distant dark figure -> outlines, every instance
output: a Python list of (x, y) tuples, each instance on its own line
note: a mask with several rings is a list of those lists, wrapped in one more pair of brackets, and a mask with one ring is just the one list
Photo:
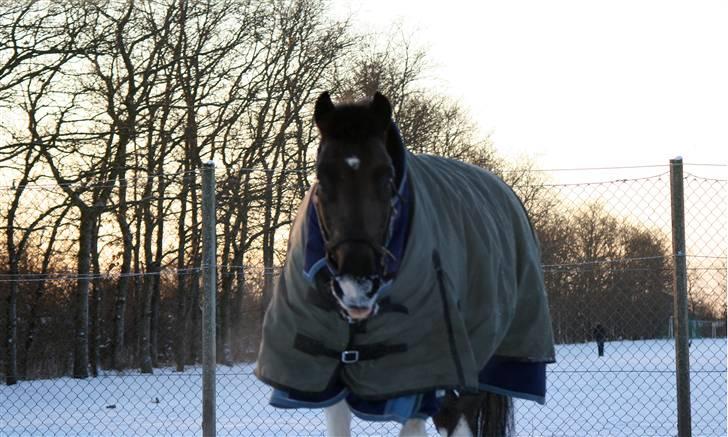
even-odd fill
[(604, 343), (606, 336), (606, 330), (603, 325), (597, 324), (593, 331), (594, 337), (597, 343), (598, 349), (598, 356), (600, 357), (604, 356)]

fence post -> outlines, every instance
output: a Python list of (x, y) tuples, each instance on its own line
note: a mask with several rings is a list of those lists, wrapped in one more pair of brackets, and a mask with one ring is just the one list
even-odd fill
[(678, 420), (678, 437), (691, 437), (691, 411), (690, 388), (689, 359), (689, 332), (686, 253), (683, 178), (683, 162), (681, 157), (670, 160), (672, 228), (673, 260), (674, 324), (676, 355), (677, 408)]
[(216, 232), (215, 197), (215, 165), (213, 161), (209, 161), (203, 164), (202, 179), (202, 220), (203, 242), (203, 276), (202, 317), (203, 379), (202, 383), (203, 399), (202, 403), (203, 411), (202, 425), (204, 437), (216, 437), (216, 392), (215, 387), (216, 361)]

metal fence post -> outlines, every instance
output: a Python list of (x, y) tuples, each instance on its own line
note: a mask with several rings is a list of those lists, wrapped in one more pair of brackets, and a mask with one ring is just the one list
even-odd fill
[(674, 304), (673, 311), (676, 357), (677, 408), (678, 420), (678, 437), (691, 437), (691, 410), (689, 360), (689, 332), (686, 253), (683, 178), (683, 162), (681, 157), (670, 160), (672, 236), (674, 262), (673, 279)]
[(209, 161), (203, 164), (202, 179), (202, 219), (203, 241), (203, 302), (202, 314), (203, 318), (202, 329), (203, 364), (203, 406), (203, 416), (202, 420), (203, 436), (212, 437), (216, 436), (216, 392), (215, 387), (216, 351), (216, 235), (215, 194), (215, 165), (213, 161)]

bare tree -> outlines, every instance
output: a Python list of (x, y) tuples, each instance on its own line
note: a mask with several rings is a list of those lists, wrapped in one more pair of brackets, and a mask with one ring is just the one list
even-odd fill
[[(10, 107), (23, 99), (24, 89), (32, 94), (30, 83), (37, 84), (42, 88), (46, 87), (59, 68), (68, 63), (79, 50), (75, 40), (80, 27), (86, 24), (85, 14), (73, 14), (77, 21), (70, 23), (66, 22), (67, 15), (57, 8), (49, 7), (53, 2), (23, 1), (0, 9), (0, 107)], [(16, 191), (8, 217), (7, 238), (9, 273), (18, 275), (18, 262), (32, 229), (26, 229), (19, 245), (15, 243), (15, 221), (20, 201), (26, 184), (37, 179), (29, 173), (37, 164), (40, 156), (36, 144), (21, 141), (2, 146), (1, 152), (8, 160), (19, 154), (25, 154), (25, 163), (21, 172), (21, 183)], [(8, 299), (8, 329), (6, 339), (8, 358), (6, 362), (6, 381), (10, 384), (17, 380), (17, 328), (16, 313), (18, 284), (12, 281)], [(40, 97), (39, 93), (29, 98), (28, 113), (34, 114), (38, 109)]]
[[(37, 281), (33, 284), (32, 299), (29, 305), (30, 309), (28, 317), (28, 326), (23, 349), (19, 365), (19, 371), (22, 378), (29, 378), (29, 365), (31, 353), (36, 342), (39, 326), (39, 315), (42, 298), (46, 290), (47, 286), (45, 281)], [(50, 270), (53, 255), (56, 248), (55, 244), (61, 225), (65, 219), (71, 207), (70, 203), (66, 203), (62, 208), (50, 228), (49, 234), (47, 229), (43, 229), (39, 236), (39, 240), (45, 242), (45, 249), (43, 253), (41, 266), (38, 273), (42, 277), (48, 274)], [(56, 208), (50, 208), (51, 211)]]
[[(135, 135), (134, 128), (136, 90), (132, 80), (126, 81), (125, 94), (121, 104), (117, 104), (118, 92), (124, 86), (114, 79), (115, 65), (115, 54), (121, 52), (118, 27), (107, 34), (110, 16), (93, 4), (82, 8), (86, 17), (95, 24), (86, 28), (84, 42), (91, 41), (93, 50), (76, 50), (80, 54), (68, 68), (58, 70), (59, 77), (51, 92), (67, 95), (66, 102), (53, 121), (56, 127), (53, 135), (44, 134), (38, 129), (41, 119), (34, 119), (35, 135), (41, 138), (41, 154), (55, 181), (78, 210), (80, 215), (78, 264), (77, 271), (79, 277), (76, 295), (76, 343), (74, 351), (74, 377), (84, 378), (88, 376), (89, 326), (89, 277), (95, 236), (94, 229), (110, 200), (118, 175), (125, 164), (128, 145)], [(93, 104), (100, 95), (105, 99), (104, 111), (100, 113), (93, 112)], [(121, 22), (130, 15), (127, 10), (122, 16)], [(63, 159), (70, 155), (81, 159)], [(92, 82), (93, 78), (98, 78), (99, 82)]]
[[(305, 165), (316, 140), (307, 130), (301, 129), (301, 113), (305, 113), (317, 90), (324, 89), (327, 71), (352, 43), (346, 32), (346, 24), (325, 21), (323, 2), (307, 0), (273, 5), (257, 14), (267, 17), (259, 23), (256, 33), (261, 48), (248, 85), (249, 95), (253, 96), (248, 103), (249, 116), (238, 135), (245, 141), (237, 141), (226, 135), (222, 144), (223, 160), (231, 163), (227, 177), (230, 182), (223, 182), (222, 186), (231, 188), (230, 201), (225, 201), (226, 196), (222, 194), (223, 208), (234, 223), (224, 238), (233, 240), (224, 245), (224, 258), (234, 266), (242, 266), (247, 250), (259, 243), (262, 254), (264, 278), (260, 315), (272, 288), (274, 269), (280, 244), (275, 237), (277, 230), (289, 223), (296, 204), (291, 202), (290, 179), (303, 177), (301, 173), (287, 171)], [(246, 277), (244, 268), (235, 268), (237, 286), (223, 280), (223, 300), (236, 302), (235, 309), (242, 303)], [(223, 311), (223, 350), (230, 350), (229, 342), (233, 324), (232, 317)], [(255, 174), (248, 170), (256, 165), (266, 171)]]
[(393, 115), (407, 148), (415, 153), (433, 154), (460, 160), (492, 170), (500, 170), (504, 162), (497, 156), (489, 137), (479, 133), (475, 124), (461, 105), (445, 96), (433, 93), (423, 80), (429, 68), (429, 63), (424, 49), (416, 47), (400, 29), (393, 32), (383, 45), (367, 37), (361, 39), (361, 47), (349, 53), (336, 68), (335, 76), (331, 78), (331, 87), (346, 100), (371, 96), (376, 90), (388, 96), (393, 103)]
[(8, 99), (12, 101), (16, 90), (33, 78), (55, 71), (68, 62), (75, 55), (86, 51), (89, 46), (81, 46), (79, 39), (83, 27), (90, 25), (89, 18), (83, 10), (70, 12), (65, 9), (62, 1), (48, 0), (44, 1), (30, 0), (4, 3), (0, 9), (0, 102)]
[[(20, 260), (24, 253), (30, 236), (38, 224), (39, 219), (25, 229), (21, 228), (21, 240), (16, 245), (16, 217), (24, 191), (30, 180), (30, 173), (38, 160), (38, 155), (33, 153), (32, 147), (26, 154), (25, 163), (20, 181), (15, 189), (13, 198), (6, 219), (6, 245), (8, 260), (8, 267), (7, 271), (11, 279), (7, 302), (7, 327), (5, 341), (7, 356), (5, 360), (5, 379), (8, 386), (16, 383), (18, 378), (17, 357), (17, 345), (18, 341), (17, 328), (17, 298), (19, 286)], [(41, 219), (47, 214), (42, 214)]]
[[(7, 306), (20, 310), (20, 333), (27, 332), (25, 347), (19, 351), (20, 368), (6, 374), (27, 375), (31, 348), (49, 362), (65, 352), (62, 344), (49, 353), (41, 350), (39, 319), (49, 306), (72, 294), (75, 302), (52, 320), (55, 327), (67, 327), (68, 314), (74, 314), (74, 376), (83, 377), (105, 366), (121, 369), (133, 364), (146, 373), (165, 361), (174, 362), (179, 370), (196, 361), (199, 349), (199, 297), (200, 239), (198, 169), (209, 158), (222, 164), (218, 171), (220, 291), (218, 350), (223, 363), (255, 356), (257, 328), (287, 246), (283, 235), (310, 183), (318, 137), (311, 121), (311, 105), (317, 93), (329, 88), (339, 95), (362, 97), (380, 89), (395, 102), (395, 117), (407, 145), (412, 151), (452, 157), (493, 170), (516, 188), (540, 233), (545, 256), (553, 261), (582, 259), (603, 240), (587, 240), (590, 222), (603, 234), (614, 231), (598, 216), (582, 218), (583, 212), (558, 213), (558, 199), (550, 195), (530, 163), (512, 166), (498, 157), (487, 135), (481, 134), (460, 103), (432, 92), (426, 85), (427, 57), (404, 38), (393, 38), (385, 47), (362, 44), (345, 23), (328, 20), (323, 0), (193, 2), (188, 0), (134, 1), (75, 4), (59, 1), (34, 2), (0, 12), (0, 34), (18, 41), (0, 42), (0, 108), (23, 114), (23, 125), (5, 127), (0, 142), (1, 165), (22, 179), (51, 186), (53, 204), (32, 210), (24, 183), (11, 192), (3, 214), (9, 225), (3, 236), (9, 271), (62, 269), (62, 263), (74, 260), (77, 279), (74, 292), (47, 282), (24, 293), (16, 286), (8, 296), (30, 296), (29, 301)], [(591, 302), (603, 292), (615, 294), (637, 280), (594, 268), (586, 277), (567, 273), (558, 278), (558, 301), (573, 309), (572, 303)], [(574, 332), (575, 311), (563, 310), (563, 332)], [(628, 242), (620, 240), (605, 256), (626, 254)], [(15, 325), (9, 324), (5, 342), (16, 344)], [(649, 250), (649, 240), (637, 245), (636, 233), (631, 251)], [(117, 279), (103, 279), (100, 272), (120, 273)], [(174, 277), (163, 274), (167, 266), (177, 270)]]

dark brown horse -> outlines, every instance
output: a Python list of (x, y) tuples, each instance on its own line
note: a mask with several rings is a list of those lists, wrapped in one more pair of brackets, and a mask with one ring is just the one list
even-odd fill
[[(316, 102), (314, 118), (321, 136), (316, 169), (318, 178), (313, 199), (324, 239), (326, 256), (331, 269), (337, 272), (331, 285), (331, 292), (342, 313), (353, 322), (360, 322), (376, 315), (380, 302), (379, 285), (387, 280), (387, 259), (393, 255), (387, 250), (387, 242), (392, 236), (394, 209), (399, 184), (396, 153), (388, 139), (392, 125), (392, 108), (387, 98), (377, 92), (370, 101), (334, 106), (328, 93), (323, 93)], [(444, 398), (441, 410), (432, 418), (436, 426), (445, 436), (506, 436), (511, 428), (512, 418), (511, 400), (507, 397), (487, 392), (462, 394), (450, 389)], [(350, 414), (346, 402), (342, 401), (327, 409), (329, 435), (348, 435)], [(415, 418), (405, 422), (401, 435), (425, 435), (425, 421)]]

